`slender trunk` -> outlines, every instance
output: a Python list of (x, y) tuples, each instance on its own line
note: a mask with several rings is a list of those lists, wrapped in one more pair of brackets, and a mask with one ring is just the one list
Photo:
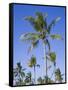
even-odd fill
[(56, 68), (56, 62), (54, 62), (54, 72), (55, 82), (56, 84), (56, 78), (55, 74)]
[(34, 67), (34, 84), (36, 84), (36, 73), (35, 64)]
[(31, 75), (30, 77), (30, 85), (31, 83)]
[[(43, 41), (44, 54), (44, 58), (46, 65), (46, 77), (48, 77), (47, 72), (47, 64), (46, 53), (46, 47)], [(47, 79), (46, 82), (47, 84)], [(45, 66), (44, 67), (45, 69)]]
[(30, 75), (30, 84), (32, 84), (32, 79)]
[(19, 85), (20, 83), (20, 73), (18, 74), (19, 80)]
[(47, 72), (47, 58), (46, 61), (46, 85), (48, 81), (47, 80), (48, 75)]

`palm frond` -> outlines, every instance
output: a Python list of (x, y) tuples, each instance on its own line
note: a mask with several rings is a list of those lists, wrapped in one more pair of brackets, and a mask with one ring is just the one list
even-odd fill
[(36, 57), (32, 56), (28, 63), (28, 66), (31, 67), (35, 66), (36, 64)]
[(32, 49), (37, 47), (39, 43), (39, 40), (35, 40), (34, 42), (34, 39), (31, 43), (31, 45), (28, 49), (28, 54), (31, 50), (32, 52)]
[(44, 43), (48, 46), (49, 52), (50, 50), (50, 44), (48, 39), (44, 40)]
[(54, 63), (56, 59), (56, 56), (55, 52), (52, 52), (48, 55), (50, 56), (50, 60)]
[(27, 34), (23, 34), (20, 36), (20, 40), (23, 41), (28, 41), (29, 39), (29, 41), (38, 39), (39, 38), (39, 34), (35, 33), (25, 33)]
[(47, 20), (46, 22), (47, 13), (43, 14), (40, 12), (36, 12), (38, 23), (39, 21), (39, 24), (43, 30), (43, 28), (47, 29)]
[(27, 16), (29, 17), (25, 17), (25, 21), (26, 20), (30, 22), (30, 24), (34, 25), (35, 23), (35, 18), (31, 16)]
[(42, 30), (37, 19), (32, 17), (33, 16), (29, 16), (24, 19), (30, 22), (30, 24), (34, 27), (32, 28), (36, 28), (34, 29), (39, 32), (42, 31)]
[(60, 17), (55, 18), (48, 26), (48, 30), (47, 28), (49, 34), (50, 34), (52, 27), (56, 25), (55, 24), (60, 20)]
[(16, 78), (18, 74), (17, 69), (13, 69), (14, 78), (15, 76)]
[(56, 80), (59, 80), (57, 81), (62, 82), (63, 79), (62, 76), (61, 72), (59, 68), (57, 68), (55, 72)]
[(39, 64), (35, 65), (40, 68), (40, 65)]
[(25, 20), (29, 21), (30, 23), (33, 27), (33, 29), (34, 27), (37, 32), (42, 32), (44, 30), (42, 29), (47, 29), (47, 25), (46, 18), (43, 18), (47, 16), (47, 14), (44, 15), (40, 12), (36, 12), (36, 14), (37, 18), (35, 18), (31, 16), (25, 17)]
[(58, 40), (63, 38), (58, 34), (54, 34), (49, 36), (53, 39), (57, 39)]
[(25, 77), (25, 74), (22, 70), (20, 74), (21, 74), (21, 77)]

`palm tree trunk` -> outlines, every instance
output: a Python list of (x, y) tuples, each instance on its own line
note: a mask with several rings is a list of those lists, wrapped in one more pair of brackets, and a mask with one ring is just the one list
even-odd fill
[[(48, 77), (47, 70), (47, 58), (46, 61), (46, 77)], [(46, 85), (48, 81), (47, 80), (46, 78)]]
[(36, 84), (36, 69), (34, 64), (34, 84)]
[(19, 86), (21, 84), (20, 79), (20, 72), (18, 76), (19, 78)]
[(56, 83), (55, 71), (56, 71), (56, 62), (54, 62), (54, 71), (55, 83)]
[[(44, 59), (46, 62), (46, 78), (48, 76), (47, 73), (47, 64), (46, 53), (46, 47), (44, 42), (43, 41), (43, 45), (44, 53)], [(47, 79), (46, 82), (47, 84)], [(45, 69), (45, 66), (44, 67)]]

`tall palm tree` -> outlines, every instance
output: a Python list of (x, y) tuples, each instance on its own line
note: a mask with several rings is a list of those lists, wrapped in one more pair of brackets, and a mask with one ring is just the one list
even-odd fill
[(36, 57), (32, 55), (32, 56), (28, 64), (28, 65), (31, 69), (33, 66), (34, 70), (34, 82), (36, 85), (36, 67), (41, 67), (39, 66), (41, 65), (37, 64), (36, 59)]
[(56, 21), (57, 23), (60, 19), (60, 17), (56, 17), (56, 18), (52, 20), (50, 24), (47, 23), (47, 14), (46, 13), (44, 14), (40, 12), (36, 12), (36, 17), (32, 17), (32, 16), (25, 17), (25, 20), (29, 21), (31, 25), (32, 25), (36, 32), (34, 33), (26, 33), (21, 35), (20, 38), (22, 41), (30, 41), (31, 45), (29, 48), (29, 51), (33, 50), (31, 49), (37, 46), (40, 40), (42, 40), (43, 45), (44, 49), (44, 59), (46, 63), (46, 78), (48, 76), (47, 73), (47, 64), (46, 51), (46, 47), (47, 45), (50, 52), (50, 47), (49, 38), (55, 39), (59, 39), (62, 37), (60, 35), (56, 34), (51, 34), (52, 27), (56, 24)]
[(25, 69), (22, 69), (22, 67), (20, 62), (18, 62), (16, 68), (13, 69), (14, 78), (16, 78), (17, 79), (15, 83), (18, 85), (23, 85), (24, 83), (23, 79), (25, 76), (25, 71), (24, 73)]
[(57, 81), (60, 83), (62, 83), (63, 78), (61, 77), (65, 74), (61, 74), (61, 72), (59, 68), (58, 69), (57, 68), (55, 72), (56, 80)]

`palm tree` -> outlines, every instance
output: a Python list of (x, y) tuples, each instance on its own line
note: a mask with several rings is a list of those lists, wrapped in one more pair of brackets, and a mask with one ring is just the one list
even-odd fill
[(43, 14), (40, 12), (36, 12), (36, 17), (35, 18), (31, 16), (26, 17), (25, 20), (29, 21), (31, 25), (32, 25), (36, 32), (37, 33), (26, 33), (21, 35), (20, 39), (23, 41), (30, 41), (31, 45), (29, 48), (29, 51), (33, 50), (31, 49), (37, 46), (40, 40), (42, 40), (43, 45), (44, 49), (44, 59), (46, 63), (46, 78), (48, 76), (47, 73), (47, 63), (46, 52), (47, 54), (46, 50), (46, 47), (47, 45), (50, 52), (50, 47), (49, 38), (55, 39), (59, 39), (62, 37), (60, 35), (56, 34), (51, 34), (52, 27), (56, 24), (56, 21), (57, 23), (60, 19), (60, 17), (58, 17), (53, 20), (52, 21), (49, 25), (47, 22), (47, 14), (45, 14), (47, 13)]
[(44, 79), (44, 84), (50, 83), (54, 83), (53, 79), (52, 81), (51, 78), (45, 76)]
[(28, 64), (28, 65), (31, 69), (33, 66), (34, 70), (34, 83), (36, 83), (36, 67), (41, 67), (39, 66), (41, 65), (37, 64), (36, 59), (36, 57), (32, 55), (32, 56)]
[(61, 74), (61, 72), (59, 68), (58, 69), (57, 68), (55, 72), (56, 80), (57, 81), (60, 83), (62, 83), (63, 78), (61, 77), (65, 74)]
[[(51, 76), (52, 79), (53, 73), (55, 76), (56, 64), (56, 56), (55, 52), (49, 52), (46, 56), (47, 60), (48, 60), (52, 62), (54, 66), (54, 70)], [(56, 79), (55, 77), (55, 81), (56, 83)]]
[(37, 80), (38, 84), (44, 84), (44, 79), (43, 81), (42, 77), (39, 77)]
[(30, 84), (28, 85), (32, 84), (32, 76), (31, 72), (28, 72), (25, 79), (25, 83)]
[(24, 73), (25, 69), (22, 69), (21, 63), (19, 61), (17, 64), (17, 67), (13, 69), (14, 79), (14, 81), (16, 77), (16, 83), (15, 81), (16, 85), (23, 85), (24, 83), (23, 79), (25, 76), (25, 71)]

